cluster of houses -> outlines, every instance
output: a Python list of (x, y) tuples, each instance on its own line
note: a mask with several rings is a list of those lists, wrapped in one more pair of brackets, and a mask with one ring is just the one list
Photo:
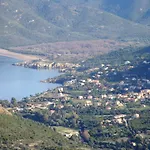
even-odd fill
[(128, 120), (136, 119), (140, 118), (140, 114), (136, 113), (134, 114), (131, 116), (132, 115), (121, 114), (113, 116), (112, 115), (109, 119), (107, 118), (108, 119), (103, 119), (103, 121), (101, 123), (102, 127), (106, 128), (104, 127), (107, 126), (113, 126), (115, 124), (121, 125), (124, 124), (127, 128), (128, 126)]
[(66, 72), (68, 70), (79, 67), (80, 66), (79, 64), (67, 63), (62, 63), (50, 62), (42, 59), (38, 59), (40, 60), (36, 60), (27, 62), (23, 62), (12, 64), (16, 66), (28, 67), (26, 68), (41, 69), (59, 69), (60, 72)]
[[(139, 92), (137, 92), (130, 90), (130, 80), (132, 80), (134, 84), (135, 83), (139, 83), (141, 85), (140, 83), (149, 83), (150, 81), (147, 79), (139, 79), (132, 77), (126, 77), (126, 79), (114, 85), (101, 80), (101, 78), (104, 74), (106, 77), (109, 72), (110, 71), (115, 73), (116, 69), (111, 67), (111, 65), (106, 65), (102, 64), (101, 66), (104, 70), (100, 70), (100, 68), (95, 68), (88, 70), (87, 75), (92, 73), (92, 75), (82, 79), (77, 76), (73, 75), (72, 78), (68, 78), (68, 82), (67, 80), (62, 87), (58, 87), (53, 91), (48, 91), (41, 94), (40, 95), (40, 99), (44, 97), (44, 101), (32, 101), (32, 97), (30, 100), (31, 101), (26, 104), (26, 107), (22, 108), (18, 106), (18, 107), (13, 108), (14, 111), (22, 111), (26, 110), (33, 111), (44, 110), (48, 110), (50, 115), (51, 115), (55, 114), (56, 110), (60, 110), (65, 108), (66, 104), (66, 101), (71, 101), (66, 105), (72, 107), (77, 106), (81, 104), (84, 108), (92, 106), (99, 108), (108, 112), (118, 109), (118, 110), (123, 109), (126, 107), (128, 102), (139, 102), (142, 104), (143, 100), (150, 99), (150, 89), (146, 88), (142, 89), (141, 88)], [(140, 113), (139, 115), (136, 111), (134, 115), (134, 113), (129, 115), (120, 113), (121, 114), (114, 115), (105, 119), (105, 117), (101, 123), (101, 125), (105, 127), (107, 126), (111, 126), (115, 124), (120, 125), (124, 125), (128, 128), (128, 120), (131, 119), (140, 118)], [(80, 93), (75, 96), (71, 95), (71, 93), (69, 93), (69, 89), (76, 89), (84, 91), (83, 95), (79, 92)], [(121, 86), (129, 89), (124, 92), (116, 93), (116, 89), (117, 85), (121, 90)], [(130, 67), (131, 62), (127, 61), (124, 64)], [(93, 90), (94, 91), (98, 91), (99, 93), (98, 94), (94, 94)], [(141, 105), (141, 107), (146, 107), (146, 105)], [(67, 134), (68, 138), (71, 134)], [(60, 67), (60, 64), (56, 64), (59, 65), (56, 67)], [(67, 66), (62, 66), (64, 67), (69, 66), (65, 65)], [(134, 82), (134, 81), (138, 81), (139, 82)], [(128, 81), (128, 85), (126, 85), (127, 83)], [(137, 86), (138, 84), (134, 85)], [(94, 71), (95, 74), (93, 74)], [(39, 99), (39, 97), (36, 98)], [(70, 66), (73, 67), (75, 66)]]
[(47, 101), (46, 102), (42, 102), (36, 103), (33, 102), (27, 103), (25, 107), (20, 107), (18, 106), (13, 108), (13, 112), (21, 112), (25, 110), (31, 111), (35, 111), (41, 109), (39, 110), (44, 110), (49, 108), (50, 105), (54, 105), (55, 103)]
[[(95, 99), (92, 95), (88, 95), (87, 97), (79, 95), (78, 98), (80, 100), (84, 100), (85, 104), (85, 106), (89, 106), (97, 104), (97, 106), (101, 106), (104, 101), (105, 103), (106, 109), (109, 110), (110, 110), (115, 107), (120, 108), (122, 107), (123, 108), (127, 102), (135, 102), (139, 101), (141, 102), (145, 100), (146, 99), (150, 99), (150, 91), (149, 89), (145, 89), (138, 93), (130, 92), (132, 93), (120, 94), (103, 94), (96, 98), (95, 96)], [(146, 105), (141, 105), (144, 107), (146, 107)]]
[[(126, 102), (135, 102), (150, 98), (150, 90), (148, 89), (141, 90), (140, 92), (132, 92), (134, 91), (123, 93), (114, 93), (116, 90), (114, 86), (109, 84), (103, 83), (100, 82), (99, 78), (102, 73), (98, 71), (95, 75), (90, 78), (84, 79), (76, 79), (68, 80), (68, 81), (64, 83), (65, 91), (63, 87), (58, 88), (58, 91), (57, 96), (52, 97), (50, 98), (60, 100), (65, 100), (63, 101), (70, 99), (70, 100), (77, 99), (81, 101), (82, 101), (82, 105), (84, 103), (85, 108), (86, 107), (94, 105), (101, 106), (104, 101), (106, 110), (110, 110), (117, 107), (124, 107)], [(73, 87), (76, 84), (84, 90), (86, 94), (84, 95), (78, 95), (77, 97), (73, 97), (73, 96), (68, 94), (67, 88), (71, 86)], [(45, 104), (33, 104), (33, 105), (27, 108), (28, 109), (33, 109), (37, 108), (42, 109), (47, 109), (47, 105)], [(98, 96), (93, 94), (92, 91), (95, 90), (95, 89), (99, 91), (103, 91), (105, 90), (107, 94), (99, 94)], [(106, 67), (104, 69), (105, 71), (108, 70), (111, 65), (104, 66), (106, 65), (102, 64), (102, 67)], [(126, 83), (123, 81), (121, 81), (118, 86), (122, 86)], [(90, 72), (94, 70), (95, 71), (99, 70), (97, 69), (99, 68), (94, 68), (90, 70)], [(63, 108), (63, 104), (58, 108)], [(125, 64), (130, 64), (129, 62), (125, 62)], [(148, 80), (144, 81), (147, 82), (148, 82)], [(89, 87), (90, 85), (90, 89)]]

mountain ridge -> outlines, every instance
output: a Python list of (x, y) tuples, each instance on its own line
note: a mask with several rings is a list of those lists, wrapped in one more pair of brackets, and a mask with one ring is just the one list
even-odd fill
[[(7, 48), (13, 46), (20, 46), (51, 42), (69, 41), (92, 40), (102, 39), (133, 40), (139, 41), (144, 40), (149, 40), (150, 27), (144, 25), (137, 21), (134, 22), (132, 19), (126, 18), (118, 14), (119, 10), (117, 13), (113, 13), (110, 8), (112, 6), (112, 2), (104, 1), (78, 0), (74, 1), (74, 2), (66, 0), (61, 1), (57, 0), (47, 1), (49, 0), (33, 0), (32, 2), (28, 0), (26, 1), (24, 0), (16, 1), (1, 0), (0, 5), (1, 10), (0, 23), (1, 26), (0, 31), (0, 47)], [(115, 7), (118, 2), (113, 0)], [(146, 18), (150, 16), (147, 14)], [(109, 3), (108, 7), (105, 6)]]

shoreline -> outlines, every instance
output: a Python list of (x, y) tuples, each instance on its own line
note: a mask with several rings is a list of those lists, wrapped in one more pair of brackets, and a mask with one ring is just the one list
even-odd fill
[(7, 50), (0, 48), (0, 56), (3, 56), (13, 58), (20, 60), (26, 61), (30, 61), (34, 60), (39, 59), (38, 57), (30, 55), (21, 54), (13, 52), (11, 52)]

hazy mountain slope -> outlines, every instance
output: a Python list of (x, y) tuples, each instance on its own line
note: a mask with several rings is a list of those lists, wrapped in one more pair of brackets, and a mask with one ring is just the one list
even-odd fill
[[(150, 0), (113, 0), (109, 1), (111, 0), (79, 0), (71, 1), (67, 0), (59, 1), (61, 0), (54, 1), (56, 0), (51, 1), (43, 0), (42, 1), (36, 0), (32, 0), (34, 1), (27, 0), (28, 3), (33, 6), (37, 8), (40, 13), (44, 13), (44, 16), (46, 16), (46, 14), (45, 12), (54, 5), (57, 7), (56, 4), (57, 4), (63, 7), (62, 8), (66, 8), (72, 6), (74, 7), (79, 6), (90, 7), (100, 9), (102, 9), (109, 12), (114, 13), (114, 14), (119, 16), (133, 21), (140, 22), (143, 20), (144, 16), (146, 16), (150, 17), (149, 13), (148, 13), (150, 9)], [(51, 11), (50, 11), (50, 12), (54, 13)], [(149, 22), (150, 23), (148, 20), (147, 23)], [(61, 9), (59, 10), (62, 11)], [(48, 13), (47, 15), (49, 15)]]
[(117, 15), (125, 18), (136, 22), (143, 23), (143, 20), (146, 24), (150, 24), (150, 20), (147, 20), (147, 18), (150, 18), (150, 12), (149, 14), (150, 8), (150, 0), (123, 0), (125, 1), (121, 0), (101, 0), (101, 2), (100, 7), (107, 11), (111, 12)]
[[(1, 16), (0, 14), (1, 24), (0, 33), (2, 42), (5, 41), (11, 44), (23, 44), (23, 43), (27, 44), (28, 42), (31, 43), (39, 40), (40, 41), (45, 37), (45, 40), (47, 39), (46, 35), (43, 35), (43, 37), (42, 37), (41, 33), (39, 36), (39, 30), (33, 31), (31, 33), (32, 28), (34, 28), (34, 25), (29, 21), (33, 21), (30, 19), (35, 19), (37, 16), (33, 14), (31, 10), (26, 6), (24, 2), (20, 1), (7, 1), (9, 2), (4, 1), (3, 4), (1, 1), (1, 6), (0, 10)], [(44, 22), (39, 23), (43, 26), (44, 26)], [(15, 42), (14, 40), (15, 38)], [(37, 28), (38, 30), (38, 27)]]
[[(143, 25), (137, 24), (112, 14), (110, 12), (114, 11), (105, 12), (116, 6), (117, 1), (113, 1), (101, 0), (100, 1), (96, 0), (95, 1), (89, 0), (78, 0), (74, 1), (64, 0), (31, 0), (1, 0), (0, 3), (0, 47), (6, 47), (22, 45), (26, 45), (46, 42), (63, 41), (98, 39), (102, 38), (117, 39), (128, 39), (126, 40), (135, 39), (137, 40), (142, 39), (147, 39), (150, 34), (150, 28)], [(115, 12), (118, 16), (119, 11)], [(121, 11), (125, 11), (121, 7)]]
[(150, 8), (149, 8), (139, 21), (140, 23), (150, 26)]
[(75, 33), (71, 33), (65, 29), (63, 29), (52, 24), (43, 19), (35, 13), (34, 12), (28, 4), (22, 0), (19, 1), (15, 0), (12, 1), (6, 0), (7, 1), (1, 0), (0, 5), (0, 43), (1, 47), (5, 46), (24, 45), (52, 41), (56, 41), (67, 40), (66, 36), (69, 34), (69, 38), (70, 40), (77, 39), (89, 39), (88, 36), (80, 34)]
[(71, 2), (73, 1), (65, 0), (62, 1), (58, 0), (57, 1), (35, 0), (31, 1), (27, 0), (27, 1), (31, 7), (35, 10), (37, 14), (49, 22), (50, 22), (60, 27), (69, 29), (70, 31), (77, 32), (84, 34), (87, 34), (92, 36), (95, 38), (109, 38), (128, 37), (133, 37), (141, 35), (143, 37), (142, 32), (146, 32), (144, 33), (145, 37), (147, 35), (145, 34), (149, 29), (144, 29), (145, 27), (133, 23), (119, 17), (111, 14), (104, 11), (103, 10), (100, 6), (104, 4), (104, 5), (108, 3), (102, 1), (94, 0), (96, 1), (88, 0), (78, 0)]

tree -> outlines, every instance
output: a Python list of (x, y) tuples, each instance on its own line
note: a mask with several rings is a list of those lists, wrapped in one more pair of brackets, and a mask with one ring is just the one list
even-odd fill
[(90, 133), (89, 135), (88, 130), (83, 130), (85, 131), (81, 131), (81, 135), (84, 141), (88, 142), (90, 138)]
[(0, 104), (4, 107), (9, 107), (10, 106), (10, 102), (7, 100), (0, 100)]
[(13, 106), (17, 106), (17, 100), (13, 97), (12, 96), (11, 103)]

